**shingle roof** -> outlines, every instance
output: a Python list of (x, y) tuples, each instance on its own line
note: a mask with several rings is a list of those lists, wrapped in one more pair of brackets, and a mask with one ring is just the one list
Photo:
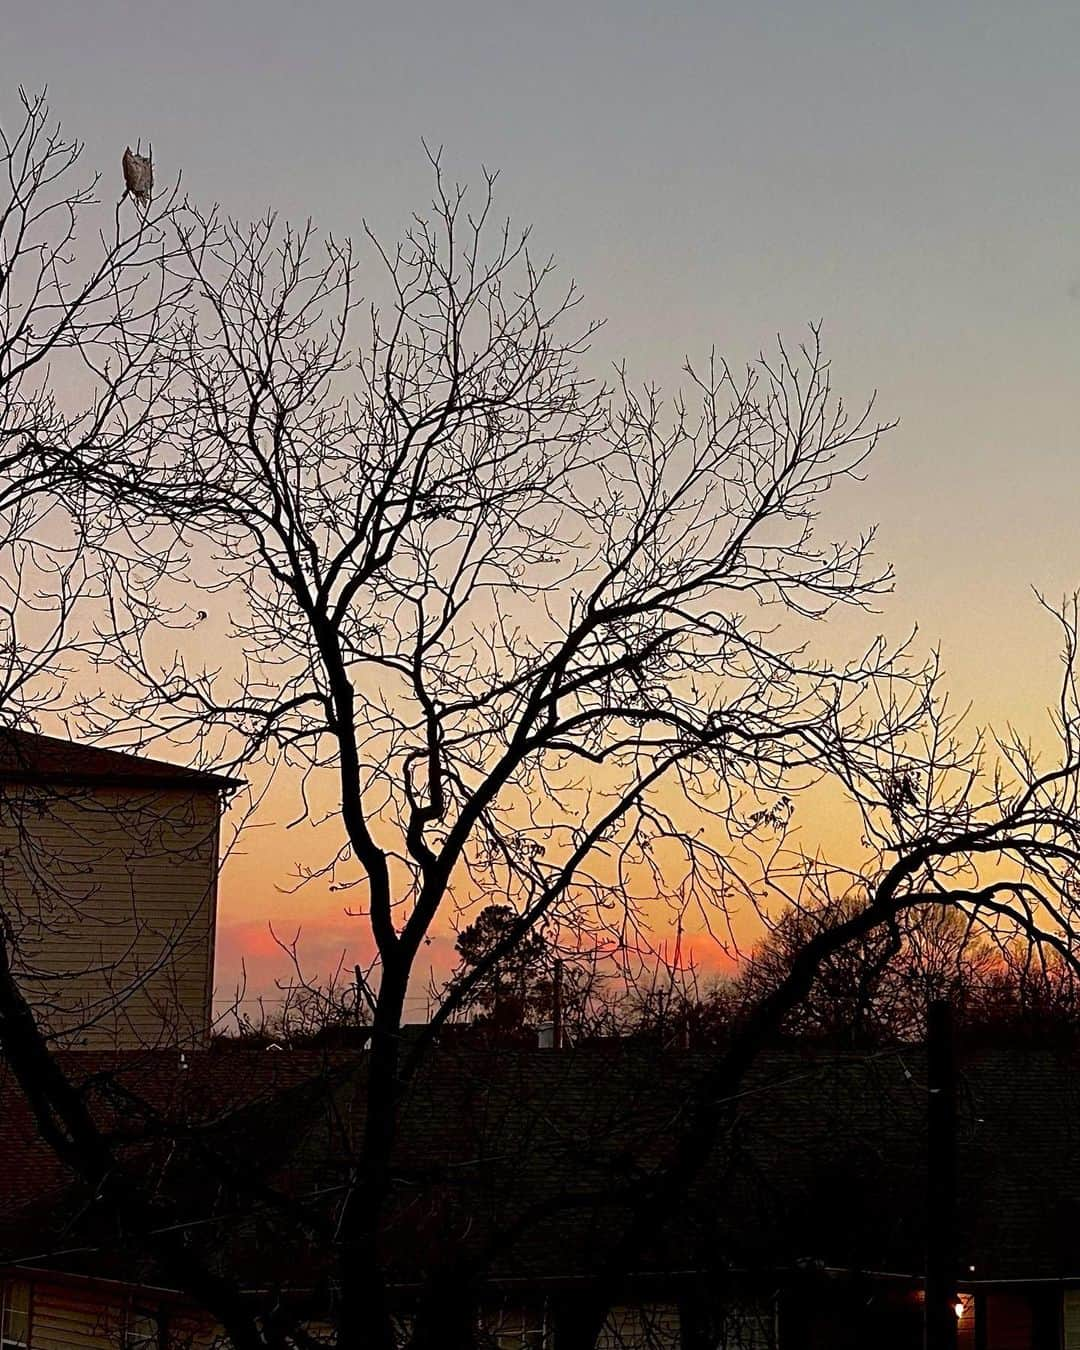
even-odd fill
[[(709, 1061), (703, 1052), (666, 1054), (620, 1046), (578, 1052), (437, 1050), (402, 1104), (394, 1209), (384, 1237), (388, 1272), (403, 1286), (421, 1277), (449, 1248), (492, 1249), (488, 1274), (496, 1281), (551, 1281), (586, 1275), (606, 1254), (625, 1212), (612, 1188), (642, 1175), (664, 1158), (678, 1130), (689, 1089)], [(919, 1275), (925, 1251), (925, 1075), (922, 1050), (915, 1046), (864, 1056), (791, 1049), (764, 1057), (739, 1097), (735, 1133), (719, 1142), (672, 1225), (657, 1236), (641, 1267), (657, 1274), (727, 1265), (747, 1271), (822, 1266)], [(215, 1262), (245, 1282), (317, 1281), (323, 1272), (309, 1233), (291, 1217), (284, 1223), (212, 1174), (193, 1139), (285, 1189), (313, 1222), (334, 1216), (362, 1125), (366, 1054), (234, 1051), (189, 1057), (183, 1069), (175, 1052), (122, 1058), (69, 1053), (68, 1068), (104, 1102), (113, 1077), (129, 1088), (185, 1121), (183, 1140), (168, 1156), (144, 1146), (138, 1156)], [(959, 1120), (961, 1257), (980, 1280), (1080, 1279), (1080, 1054), (1076, 1051), (979, 1050), (963, 1058)], [(41, 1145), (11, 1079), (0, 1081), (0, 1248), (11, 1259), (52, 1241), (57, 1265), (131, 1274), (103, 1220), (89, 1221), (86, 1200)]]
[(220, 791), (240, 786), (239, 780), (130, 753), (92, 746), (18, 729), (2, 728), (0, 732), (0, 782), (41, 782), (124, 785), (154, 787), (186, 787), (193, 790)]
[[(72, 1083), (76, 1084), (127, 1166), (161, 1188), (174, 1217), (212, 1225), (201, 1236), (217, 1244), (221, 1235), (212, 1222), (223, 1206), (230, 1215), (236, 1216), (234, 1198), (199, 1161), (203, 1144), (211, 1145), (214, 1156), (235, 1166), (262, 1169), (269, 1178), (284, 1172), (308, 1114), (320, 1101), (316, 1086), (333, 1079), (326, 1056), (262, 1052), (234, 1056), (162, 1050), (112, 1052), (60, 1051), (56, 1057)], [(41, 1138), (28, 1103), (9, 1067), (0, 1060), (0, 1264), (21, 1264), (134, 1281), (156, 1275), (144, 1252), (124, 1248), (108, 1214), (98, 1213), (84, 1185), (69, 1172)], [(182, 1141), (174, 1148), (172, 1132)], [(163, 1133), (156, 1125), (169, 1122)]]

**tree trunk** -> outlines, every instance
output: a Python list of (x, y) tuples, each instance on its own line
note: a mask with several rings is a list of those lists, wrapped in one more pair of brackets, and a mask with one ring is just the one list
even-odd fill
[(338, 1261), (341, 1301), (337, 1343), (340, 1350), (397, 1350), (395, 1327), (382, 1260), (381, 1235), (391, 1183), (391, 1170), (399, 1101), (398, 1065), (401, 1021), (407, 977), (385, 967), (373, 1021), (366, 1091), (366, 1109), (357, 1180), (343, 1206), (340, 1227), (341, 1242)]

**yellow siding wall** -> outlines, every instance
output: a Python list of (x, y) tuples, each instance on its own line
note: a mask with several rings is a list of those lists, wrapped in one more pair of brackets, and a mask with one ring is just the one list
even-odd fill
[(1080, 1350), (1080, 1289), (1066, 1289), (1063, 1294), (1062, 1321), (1063, 1325), (1063, 1344), (1064, 1350)]
[(207, 1035), (211, 1013), (219, 806), (215, 793), (171, 790), (8, 785), (0, 791), (0, 901), (15, 930), (14, 964), (23, 990), (59, 1044), (89, 1048), (128, 1048), (197, 1042)]
[[(682, 1343), (681, 1317), (677, 1306), (656, 1303), (633, 1307), (616, 1307), (611, 1310), (598, 1342), (598, 1350), (678, 1350)], [(773, 1350), (776, 1344), (774, 1311), (769, 1301), (757, 1303), (732, 1304), (719, 1327), (713, 1333), (712, 1343), (717, 1350)]]
[(599, 1350), (679, 1350), (681, 1343), (680, 1319), (678, 1309), (670, 1305), (655, 1304), (627, 1308), (613, 1307), (597, 1343)]
[(162, 1315), (170, 1350), (207, 1350), (223, 1344), (223, 1339), (210, 1323), (199, 1319), (185, 1309), (148, 1291), (144, 1293), (79, 1281), (61, 1283), (47, 1279), (32, 1281), (31, 1350), (123, 1350), (126, 1321), (133, 1312), (147, 1312)]
[[(133, 1315), (145, 1314), (161, 1317), (169, 1350), (221, 1350), (229, 1344), (219, 1328), (170, 1295), (81, 1280), (58, 1280), (53, 1275), (31, 1280), (31, 1350), (125, 1350), (125, 1329)], [(613, 1308), (598, 1344), (598, 1350), (677, 1350), (681, 1343), (679, 1310), (670, 1304)], [(535, 1350), (540, 1344), (550, 1345), (550, 1329), (541, 1306), (530, 1311), (499, 1309), (482, 1317), (482, 1342), (504, 1350)], [(751, 1329), (742, 1320), (738, 1329), (732, 1326), (718, 1336), (718, 1350), (752, 1350), (774, 1344), (771, 1333)], [(311, 1324), (307, 1331), (315, 1338), (332, 1342), (331, 1327)]]
[(117, 1350), (122, 1338), (123, 1326), (122, 1307), (112, 1306), (92, 1289), (35, 1283), (32, 1288), (31, 1315), (31, 1344), (34, 1350), (111, 1350)]

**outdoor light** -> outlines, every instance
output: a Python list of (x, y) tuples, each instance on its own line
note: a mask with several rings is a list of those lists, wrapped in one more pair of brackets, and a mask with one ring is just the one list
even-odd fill
[(960, 1319), (963, 1317), (964, 1309), (964, 1303), (958, 1299), (954, 1305), (954, 1311), (957, 1318)]

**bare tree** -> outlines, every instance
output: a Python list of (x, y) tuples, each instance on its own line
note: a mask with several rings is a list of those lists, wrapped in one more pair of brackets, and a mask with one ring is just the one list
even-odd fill
[[(850, 760), (849, 741), (893, 740), (925, 714), (920, 672), (906, 673), (882, 644), (838, 667), (778, 639), (768, 614), (813, 624), (839, 606), (866, 606), (889, 585), (889, 575), (868, 566), (872, 532), (847, 545), (817, 539), (815, 516), (830, 485), (858, 474), (881, 430), (867, 410), (851, 419), (834, 392), (817, 337), (795, 354), (782, 347), (740, 376), (718, 360), (686, 371), (691, 393), (665, 406), (657, 390), (596, 386), (580, 365), (595, 325), (572, 326), (579, 297), (531, 254), (527, 235), (493, 221), (491, 178), (474, 215), (436, 165), (436, 202), (396, 249), (380, 248), (391, 296), (358, 349), (352, 340), (354, 262), (349, 247), (328, 240), (319, 258), (313, 234), (192, 219), (181, 238), (203, 304), (180, 359), (186, 384), (170, 384), (167, 418), (136, 463), (88, 455), (83, 478), (176, 535), (201, 531), (220, 559), (198, 612), (229, 606), (239, 654), (227, 670), (154, 661), (155, 632), (132, 611), (117, 659), (149, 688), (140, 712), (161, 732), (207, 744), (233, 729), (253, 754), (272, 748), (311, 776), (333, 769), (342, 839), (330, 866), (339, 885), (354, 886), (376, 950), (367, 1113), (354, 1186), (340, 1207), (341, 1344), (389, 1346), (390, 1322), (378, 1232), (390, 1191), (397, 1102), (424, 1044), (402, 1057), (400, 1034), (406, 992), (431, 928), (479, 894), (513, 905), (519, 919), (434, 1013), (432, 1036), (504, 955), (543, 922), (626, 938), (656, 895), (724, 922), (738, 877), (727, 860), (726, 837), (752, 797)], [(898, 725), (867, 727), (856, 705), (868, 685), (890, 673), (914, 692)], [(708, 836), (687, 823), (687, 812), (712, 823)], [(182, 584), (197, 585), (196, 559), (188, 560)], [(177, 612), (166, 584), (158, 603)]]
[[(833, 954), (820, 968), (811, 991), (787, 1019), (782, 1030), (786, 1035), (872, 1043), (884, 1040), (917, 1041), (924, 1037), (926, 1008), (934, 998), (946, 998), (959, 1010), (974, 1009), (1003, 970), (1003, 954), (970, 915), (953, 908), (917, 908)], [(836, 895), (827, 892), (821, 904), (786, 907), (743, 964), (730, 986), (721, 992), (713, 1022), (722, 1035), (725, 1021), (736, 1020), (781, 984), (807, 943), (815, 936), (858, 914), (865, 905), (865, 890), (859, 888)]]
[[(686, 368), (687, 392), (669, 401), (618, 371), (612, 389), (594, 382), (586, 363), (595, 325), (577, 320), (579, 294), (493, 213), (492, 177), (473, 210), (435, 162), (435, 203), (392, 249), (367, 236), (384, 266), (388, 302), (371, 310), (360, 341), (351, 246), (265, 221), (248, 228), (190, 212), (179, 225), (179, 282), (197, 294), (183, 337), (156, 345), (167, 367), (149, 402), (138, 389), (122, 454), (103, 437), (83, 438), (49, 460), (125, 522), (123, 565), (114, 576), (112, 661), (144, 694), (126, 709), (134, 734), (168, 736), (237, 762), (266, 757), (299, 770), (305, 804), (330, 791), (336, 840), (325, 870), (352, 901), (377, 956), (358, 978), (372, 1013), (362, 1130), (326, 1232), (337, 1266), (336, 1343), (390, 1350), (398, 1334), (382, 1248), (395, 1199), (399, 1108), (431, 1042), (511, 954), (541, 928), (638, 951), (653, 913), (696, 914), (723, 935), (738, 905), (763, 908), (777, 898), (835, 913), (838, 889), (857, 898), (804, 941), (690, 1094), (668, 1155), (623, 1196), (630, 1217), (584, 1284), (574, 1336), (590, 1347), (645, 1242), (671, 1220), (729, 1120), (744, 1075), (835, 953), (881, 932), (891, 941), (905, 914), (925, 906), (955, 910), (974, 931), (1017, 933), (1073, 962), (1076, 805), (1075, 611), (1062, 616), (1067, 643), (1058, 768), (1045, 772), (1019, 741), (967, 743), (943, 710), (937, 672), (879, 641), (847, 661), (822, 654), (822, 621), (839, 607), (868, 608), (892, 581), (871, 559), (872, 530), (845, 544), (820, 537), (819, 510), (834, 484), (858, 477), (882, 430), (869, 407), (851, 416), (835, 393), (816, 329), (797, 352), (781, 344), (742, 373), (717, 360)], [(426, 1034), (406, 1047), (401, 1036), (406, 996), (430, 935), (494, 900), (517, 916), (440, 1001)], [(873, 866), (856, 874), (792, 855), (783, 842), (794, 800), (825, 775), (860, 805)], [(95, 1186), (116, 1162), (70, 1103), (7, 982), (0, 1004), (17, 1012), (27, 1082), (45, 1118), (62, 1102), (65, 1157)], [(243, 1347), (303, 1339), (302, 1322), (246, 1305), (184, 1252), (180, 1276)], [(447, 1299), (474, 1290), (481, 1258), (450, 1253), (419, 1301), (413, 1344), (470, 1342), (475, 1321), (464, 1298), (452, 1332)], [(211, 663), (186, 641), (208, 620), (231, 644)], [(140, 1240), (156, 1230), (129, 1188), (111, 1191)], [(759, 883), (745, 869), (756, 848), (766, 867)]]

